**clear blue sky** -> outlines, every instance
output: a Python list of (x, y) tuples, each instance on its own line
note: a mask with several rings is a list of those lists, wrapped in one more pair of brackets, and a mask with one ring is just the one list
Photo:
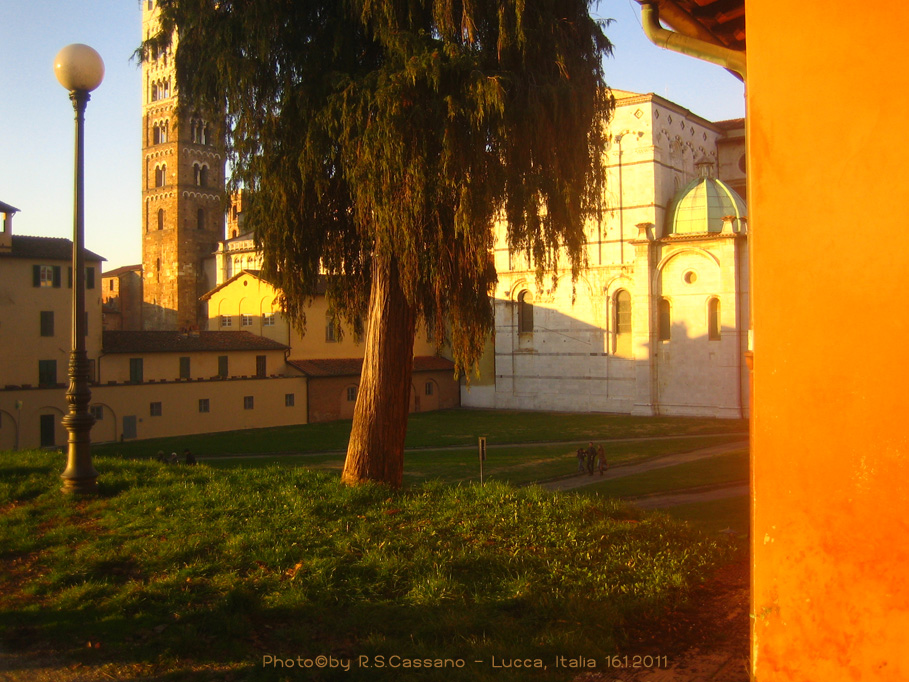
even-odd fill
[[(105, 61), (105, 80), (93, 94), (86, 113), (86, 247), (107, 258), (105, 270), (141, 261), (141, 164), (140, 141), (141, 110), (140, 71), (131, 56), (141, 39), (141, 10), (138, 0), (0, 0), (0, 142), (0, 200), (21, 209), (14, 219), (14, 233), (72, 238), (74, 118), (68, 94), (57, 82), (53, 72), (53, 59), (61, 47), (78, 41), (95, 47)], [(608, 85), (618, 89), (659, 94), (712, 121), (744, 116), (743, 84), (721, 68), (651, 46), (641, 31), (638, 4), (632, 0), (603, 0), (595, 10), (596, 16), (616, 19), (606, 32), (615, 45), (615, 56), (606, 63)]]

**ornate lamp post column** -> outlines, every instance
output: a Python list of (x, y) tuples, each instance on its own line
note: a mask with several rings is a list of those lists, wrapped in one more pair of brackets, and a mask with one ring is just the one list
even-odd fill
[(84, 236), (84, 113), (91, 92), (99, 86), (104, 76), (104, 63), (94, 48), (81, 44), (72, 44), (63, 48), (56, 56), (54, 70), (59, 83), (69, 91), (75, 112), (75, 162), (73, 259), (72, 334), (69, 373), (70, 382), (66, 397), (69, 412), (61, 420), (68, 433), (68, 453), (67, 466), (63, 474), (63, 492), (88, 494), (97, 492), (97, 472), (92, 465), (90, 433), (94, 420), (88, 409), (91, 393), (89, 388), (90, 368), (86, 352)]

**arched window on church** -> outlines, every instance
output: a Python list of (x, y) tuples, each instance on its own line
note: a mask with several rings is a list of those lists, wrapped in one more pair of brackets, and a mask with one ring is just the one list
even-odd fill
[(204, 209), (200, 207), (197, 211), (197, 226), (196, 226), (198, 230), (203, 230), (205, 222), (204, 219), (205, 218), (204, 213)]
[(164, 230), (165, 214), (165, 210), (162, 208), (157, 211), (157, 230)]
[(708, 339), (712, 341), (720, 340), (721, 336), (721, 330), (720, 301), (718, 297), (713, 297), (708, 300), (707, 312)]
[(168, 136), (169, 122), (165, 120), (160, 125), (160, 142), (165, 144), (168, 140)]
[(163, 83), (163, 98), (167, 98), (170, 97), (170, 80), (168, 77)]
[(160, 126), (156, 123), (153, 127), (153, 144), (157, 145), (161, 143), (161, 131)]
[(202, 165), (200, 169), (199, 186), (204, 187), (208, 187), (208, 166)]
[(193, 165), (194, 179), (194, 184), (197, 186), (201, 186), (202, 182), (202, 178), (201, 167), (198, 163)]
[(518, 329), (519, 333), (532, 333), (534, 329), (533, 308), (533, 298), (531, 293), (525, 290), (520, 293), (517, 298), (518, 306)]
[(660, 341), (669, 341), (671, 336), (671, 306), (669, 300), (665, 298), (661, 298), (658, 305), (658, 312), (659, 316), (658, 323), (658, 337)]
[(166, 184), (166, 164), (162, 164), (161, 166), (156, 166), (155, 171), (155, 187), (164, 187)]
[(632, 322), (631, 305), (631, 297), (628, 291), (624, 290), (620, 290), (615, 294), (614, 301), (614, 316), (615, 346), (614, 351), (616, 355), (627, 356), (631, 355)]

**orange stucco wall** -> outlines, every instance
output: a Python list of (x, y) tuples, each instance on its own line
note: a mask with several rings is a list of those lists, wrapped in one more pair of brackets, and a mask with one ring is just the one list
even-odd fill
[(753, 509), (753, 671), (758, 681), (909, 680), (909, 416), (906, 409), (909, 371), (902, 347), (909, 334), (909, 234), (904, 213), (909, 192), (907, 120), (909, 109), (909, 73), (905, 43), (897, 31), (909, 22), (909, 6), (902, 3), (793, 3), (787, 0), (758, 0), (747, 4), (749, 169), (754, 308)]

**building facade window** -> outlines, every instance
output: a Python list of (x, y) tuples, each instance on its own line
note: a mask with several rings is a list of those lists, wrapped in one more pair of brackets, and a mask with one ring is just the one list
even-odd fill
[(718, 297), (713, 297), (708, 301), (707, 310), (708, 339), (712, 341), (717, 341), (721, 339), (721, 330), (720, 301)]
[(179, 378), (184, 379), (191, 379), (191, 358), (187, 356), (179, 357)]
[(295, 393), (289, 393), (285, 395), (285, 407), (294, 407), (295, 403)]
[(143, 383), (143, 358), (130, 358), (129, 362), (130, 376), (130, 383)]
[(338, 342), (339, 334), (338, 324), (331, 315), (326, 315), (325, 341), (329, 343)]
[(50, 386), (56, 386), (57, 382), (57, 360), (38, 360), (38, 385), (43, 387)]
[(256, 358), (256, 376), (259, 378), (264, 378), (267, 373), (267, 357), (264, 355), (257, 355)]
[(434, 385), (432, 381), (430, 381), (425, 383), (424, 392), (426, 396), (430, 396), (434, 395)]
[(523, 334), (532, 333), (534, 328), (534, 320), (533, 299), (532, 294), (528, 291), (522, 291), (517, 298), (518, 308), (518, 331)]
[(629, 356), (631, 353), (631, 343), (632, 321), (631, 298), (630, 293), (625, 290), (619, 290), (614, 297), (614, 315), (615, 345), (614, 352), (618, 355)]
[(263, 326), (275, 326), (275, 313), (266, 313), (263, 317)]
[(208, 398), (203, 398), (198, 400), (198, 413), (210, 413), (210, 403)]
[(33, 287), (45, 287), (60, 288), (62, 280), (62, 270), (61, 266), (43, 265), (33, 265)]
[(162, 403), (159, 401), (155, 401), (150, 403), (150, 408), (149, 412), (151, 417), (161, 417), (163, 412), (162, 407)]
[(232, 326), (232, 317), (223, 315), (220, 318), (220, 326), (223, 328)]
[(244, 410), (250, 410), (254, 409), (254, 396), (244, 396), (243, 400), (243, 404)]
[(91, 415), (96, 421), (102, 421), (104, 417), (104, 411), (102, 405), (93, 405), (88, 409)]
[(241, 327), (249, 327), (253, 326), (253, 316), (251, 315), (241, 314)]
[(229, 373), (228, 360), (228, 356), (218, 356), (218, 376), (221, 378), (227, 378)]
[(54, 337), (54, 311), (40, 311), (40, 335), (43, 337)]
[(355, 402), (357, 397), (357, 387), (347, 387), (346, 396), (347, 402)]
[(665, 298), (661, 298), (658, 305), (658, 337), (660, 341), (669, 341), (671, 337), (671, 306), (669, 300)]

